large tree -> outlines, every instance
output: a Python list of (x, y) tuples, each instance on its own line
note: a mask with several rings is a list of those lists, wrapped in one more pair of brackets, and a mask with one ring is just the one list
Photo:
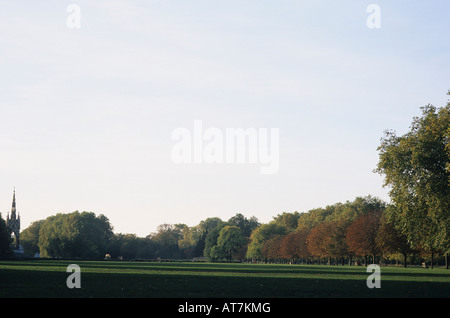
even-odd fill
[(372, 256), (374, 264), (376, 257), (380, 251), (376, 240), (382, 212), (380, 211), (377, 211), (369, 213), (360, 216), (349, 225), (346, 231), (346, 242), (348, 247), (348, 251), (357, 255), (364, 256), (367, 261), (367, 256)]
[(425, 249), (432, 253), (439, 251), (448, 251), (450, 246), (450, 131), (450, 101), (445, 107), (439, 108), (429, 105), (422, 107), (422, 116), (414, 118), (409, 132), (399, 137), (392, 131), (386, 131), (379, 147), (379, 162), (376, 171), (385, 177), (385, 186), (390, 186), (390, 196), (395, 208), (391, 210), (396, 214), (392, 216), (397, 227), (406, 238), (412, 247)]
[(311, 255), (319, 258), (319, 259), (324, 257), (331, 258), (330, 251), (330, 247), (333, 243), (333, 239), (331, 234), (333, 230), (333, 222), (322, 222), (313, 228), (306, 239), (308, 251)]
[(306, 240), (309, 234), (310, 230), (308, 229), (303, 229), (298, 231), (290, 233), (284, 237), (282, 243), (281, 248), (281, 252), (284, 258), (289, 259), (293, 261), (303, 258), (309, 258), (310, 254), (307, 247)]
[(240, 228), (236, 226), (227, 225), (220, 230), (219, 235), (217, 239), (217, 244), (216, 248), (221, 251), (223, 251), (225, 257), (227, 261), (231, 261), (233, 257), (240, 249), (244, 245), (246, 241), (244, 236)]
[(275, 235), (275, 236), (265, 241), (264, 243), (261, 251), (263, 256), (266, 260), (275, 260), (284, 258), (284, 256), (282, 252), (282, 242), (285, 236), (281, 235)]
[(330, 265), (331, 263), (331, 258), (342, 259), (342, 260), (349, 254), (347, 244), (345, 239), (345, 235), (348, 223), (342, 219), (338, 221), (328, 221), (321, 223), (312, 229), (306, 239), (307, 248), (309, 253), (313, 256), (320, 257), (318, 258), (327, 257), (329, 260)]
[(65, 214), (60, 213), (53, 216), (48, 217), (42, 224), (39, 231), (39, 247), (42, 257), (65, 257), (88, 258), (97, 258), (104, 257), (110, 240), (113, 234), (112, 229), (108, 219), (103, 215), (96, 216), (93, 212), (80, 212), (76, 211), (71, 213)]
[(203, 256), (204, 256), (213, 261), (217, 259), (221, 258), (220, 251), (216, 249), (217, 242), (218, 236), (219, 238), (220, 230), (227, 224), (219, 218), (208, 218), (207, 220), (201, 221), (199, 225), (204, 231), (204, 241), (205, 239), (204, 245)]
[(385, 255), (400, 254), (403, 256), (403, 265), (406, 269), (407, 263), (407, 256), (414, 251), (411, 246), (407, 240), (406, 236), (401, 233), (395, 226), (392, 220), (389, 220), (389, 215), (393, 214), (388, 211), (394, 207), (389, 207), (382, 217), (381, 216), (380, 224), (376, 238), (376, 243), (381, 253)]
[[(328, 247), (328, 256), (336, 258), (336, 263), (338, 264), (340, 258), (342, 261), (342, 265), (344, 265), (344, 261), (346, 257), (350, 255), (348, 248), (346, 240), (346, 231), (349, 225), (350, 224), (348, 220), (340, 219), (342, 220), (332, 222), (332, 226), (329, 234), (332, 238), (331, 243)], [(351, 256), (350, 259), (350, 264), (351, 262)]]

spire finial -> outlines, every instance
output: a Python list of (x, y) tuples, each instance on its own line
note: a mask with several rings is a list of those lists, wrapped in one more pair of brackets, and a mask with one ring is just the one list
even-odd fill
[(14, 186), (13, 197), (12, 205), (11, 214), (11, 219), (15, 219), (16, 217), (16, 208), (15, 193), (15, 188)]

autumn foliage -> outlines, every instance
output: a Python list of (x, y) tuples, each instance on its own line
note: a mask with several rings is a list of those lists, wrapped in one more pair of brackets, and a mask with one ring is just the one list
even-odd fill
[[(273, 221), (263, 227), (265, 239), (262, 239), (258, 230), (250, 239), (250, 243), (248, 247), (247, 258), (263, 261), (287, 261), (297, 263), (305, 263), (351, 264), (353, 260), (360, 259), (373, 262), (378, 262), (381, 255), (400, 253), (404, 255), (412, 252), (401, 247), (401, 236), (383, 215), (386, 211), (387, 205), (379, 199), (368, 196), (364, 198), (357, 198), (354, 202), (338, 203), (334, 205), (312, 210), (307, 213), (284, 213), (275, 217)], [(272, 236), (271, 229), (276, 229)]]
[(306, 229), (302, 229), (304, 230), (297, 231), (289, 234), (284, 237), (280, 248), (281, 250), (281, 254), (283, 258), (290, 259), (295, 259), (306, 258), (310, 256), (306, 242), (306, 238), (308, 237), (310, 231)]
[(333, 231), (333, 222), (324, 222), (313, 228), (308, 236), (306, 240), (308, 250), (312, 256), (321, 257), (326, 257), (331, 253), (329, 253), (332, 242), (333, 243), (331, 234)]
[(346, 235), (346, 241), (348, 248), (349, 252), (353, 253), (357, 255), (364, 255), (362, 256), (371, 255), (375, 261), (375, 255), (378, 255), (380, 251), (377, 244), (376, 239), (380, 222), (381, 215), (382, 215), (381, 211), (377, 211), (366, 214), (359, 217), (347, 228)]

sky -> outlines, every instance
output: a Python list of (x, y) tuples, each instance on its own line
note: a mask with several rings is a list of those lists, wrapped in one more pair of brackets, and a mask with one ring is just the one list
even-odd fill
[[(66, 1), (0, 1), (0, 211), (3, 217), (10, 211), (14, 186), (23, 230), (32, 222), (59, 213), (88, 211), (107, 216), (116, 233), (134, 233), (142, 237), (156, 231), (158, 225), (182, 223), (192, 226), (209, 217), (219, 217), (226, 220), (237, 213), (256, 217), (264, 224), (282, 212), (302, 212), (340, 202), (353, 201), (356, 197), (370, 195), (389, 201), (388, 189), (383, 187), (383, 177), (373, 172), (378, 162), (377, 148), (386, 129), (393, 129), (399, 134), (406, 133), (414, 116), (420, 116), (420, 107), (430, 103), (440, 108), (448, 102), (447, 92), (450, 87), (450, 2), (446, 0), (416, 1), (365, 1), (235, 0), (219, 1), (194, 0), (134, 1), (130, 0)], [(223, 133), (228, 129), (277, 129), (279, 136), (277, 147), (278, 167), (273, 174), (261, 174), (260, 163), (249, 162), (209, 163), (175, 163), (171, 154), (178, 141), (172, 140), (172, 133), (181, 127), (195, 135), (195, 121)], [(372, 4), (376, 5), (377, 11), (367, 9)]]

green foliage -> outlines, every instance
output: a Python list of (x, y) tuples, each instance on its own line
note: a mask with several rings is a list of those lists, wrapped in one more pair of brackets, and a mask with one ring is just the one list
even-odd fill
[(338, 203), (322, 208), (313, 209), (305, 213), (299, 214), (297, 230), (307, 229), (311, 230), (318, 225), (326, 221), (338, 221), (351, 222), (359, 216), (367, 213), (371, 211), (381, 211), (385, 209), (387, 205), (385, 202), (376, 197), (375, 197), (369, 195), (365, 197), (358, 197), (353, 201), (348, 201), (344, 203)]
[(221, 251), (214, 249), (216, 247), (219, 234), (220, 230), (219, 229), (219, 224), (218, 227), (209, 230), (206, 235), (205, 242), (204, 253), (203, 255), (212, 261), (214, 261), (221, 257)]
[[(94, 213), (85, 212), (81, 213), (58, 214), (36, 222), (23, 231), (23, 243), (30, 255), (39, 248), (42, 257), (103, 258), (107, 253), (111, 259), (188, 259), (205, 256), (212, 261), (287, 259), (294, 261), (299, 258), (309, 258), (313, 256), (343, 258), (351, 254), (346, 243), (347, 228), (357, 219), (374, 211), (382, 213), (386, 206), (385, 202), (370, 196), (355, 199), (353, 202), (339, 203), (304, 213), (282, 213), (266, 224), (261, 224), (253, 217), (248, 219), (241, 214), (237, 214), (227, 221), (223, 221), (219, 218), (210, 218), (203, 220), (197, 225), (190, 227), (184, 224), (163, 224), (157, 227), (157, 231), (144, 238), (138, 237), (134, 234), (113, 234), (108, 221), (104, 216), (96, 217)], [(397, 232), (392, 232), (393, 221), (386, 216), (385, 232), (378, 235), (377, 242), (385, 255), (392, 255), (401, 253), (411, 254), (411, 250), (405, 251), (388, 240), (395, 240), (399, 237)], [(366, 239), (365, 233), (377, 232), (364, 230), (354, 237), (358, 240)], [(317, 237), (308, 239), (313, 233)]]
[(250, 236), (252, 231), (260, 225), (260, 224), (257, 218), (253, 216), (249, 219), (248, 219), (243, 215), (239, 213), (229, 219), (227, 223), (230, 225), (234, 225), (240, 229), (241, 233), (244, 237), (248, 237)]
[(400, 232), (397, 228), (398, 228), (393, 221), (389, 219), (389, 216), (394, 214), (395, 212), (389, 211), (395, 207), (389, 206), (386, 211), (381, 218), (380, 224), (376, 238), (376, 242), (382, 254), (383, 254), (388, 258), (392, 255), (395, 259), (398, 254), (403, 255), (403, 263), (406, 268), (407, 256), (415, 251), (411, 246), (408, 241), (406, 236)]
[(182, 239), (183, 235), (183, 229), (186, 225), (182, 224), (178, 224), (174, 225), (170, 224), (163, 224), (158, 226), (157, 232), (148, 236), (147, 237), (158, 244), (158, 251), (157, 253), (158, 257), (167, 259), (168, 258), (176, 259), (181, 257), (180, 248), (179, 250), (178, 242)]
[(232, 256), (237, 253), (239, 249), (243, 246), (245, 242), (245, 238), (242, 231), (239, 227), (235, 226), (227, 225), (220, 230), (219, 235), (217, 239), (217, 249), (222, 251), (225, 253), (225, 257), (228, 261), (232, 261)]
[(157, 243), (148, 238), (144, 238), (138, 237), (134, 234), (125, 234), (119, 233), (114, 235), (111, 239), (109, 244), (107, 248), (107, 253), (114, 259), (122, 258), (125, 259), (134, 259), (138, 258), (145, 259), (155, 259), (158, 257), (157, 252), (159, 248)]
[(301, 215), (298, 211), (292, 213), (284, 212), (280, 214), (273, 218), (275, 223), (276, 223), (285, 227), (287, 232), (295, 232), (298, 226), (299, 219)]
[(264, 243), (278, 235), (286, 235), (287, 233), (286, 226), (278, 224), (274, 221), (267, 224), (263, 224), (258, 228), (252, 232), (251, 238), (251, 242), (248, 246), (246, 257), (250, 259), (255, 259), (259, 260), (264, 258), (262, 251), (264, 246)]
[(20, 237), (20, 241), (26, 255), (34, 255), (35, 253), (39, 253), (39, 234), (41, 227), (44, 222), (44, 220), (37, 220), (39, 221), (34, 221), (30, 226), (21, 232)]
[(246, 249), (249, 237), (254, 230), (257, 229), (260, 224), (256, 218), (252, 217), (248, 219), (242, 214), (238, 213), (226, 222), (223, 221), (218, 218), (212, 218), (201, 222), (200, 224), (205, 230), (206, 235), (205, 240), (204, 256), (213, 261), (224, 260), (231, 261), (233, 258), (238, 259), (245, 259), (245, 249), (242, 253), (242, 248)]
[(2, 217), (0, 212), (0, 257), (6, 257), (12, 255), (11, 246), (12, 241), (11, 236), (11, 232), (6, 225), (6, 222)]
[(380, 159), (376, 171), (385, 177), (385, 185), (390, 187), (390, 196), (395, 207), (390, 217), (412, 247), (420, 247), (430, 251), (448, 251), (450, 247), (450, 166), (450, 103), (445, 107), (438, 109), (430, 104), (422, 108), (422, 117), (414, 118), (409, 132), (402, 136), (398, 136), (392, 131), (387, 131), (378, 149)]
[(106, 217), (100, 214), (97, 218), (93, 212), (81, 212), (76, 211), (68, 214), (58, 214), (47, 218), (42, 224), (39, 231), (39, 240), (38, 245), (42, 257), (88, 258), (95, 258), (104, 257), (108, 243), (113, 234), (111, 225)]

